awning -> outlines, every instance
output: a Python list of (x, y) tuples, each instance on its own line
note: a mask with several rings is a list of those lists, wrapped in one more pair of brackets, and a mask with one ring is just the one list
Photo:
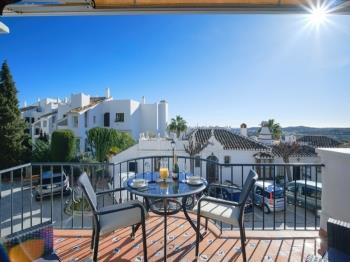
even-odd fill
[[(3, 12), (3, 16), (14, 16), (33, 15), (37, 16), (44, 15), (89, 15), (128, 13), (167, 13), (171, 12), (178, 13), (182, 13), (186, 12), (193, 13), (209, 12), (220, 13), (278, 13), (308, 13), (307, 9), (318, 6), (321, 0), (23, 0), (16, 3), (6, 5)], [(331, 13), (346, 14), (350, 14), (350, 0), (324, 0), (321, 4), (326, 7)], [(12, 0), (4, 0), (10, 2)]]

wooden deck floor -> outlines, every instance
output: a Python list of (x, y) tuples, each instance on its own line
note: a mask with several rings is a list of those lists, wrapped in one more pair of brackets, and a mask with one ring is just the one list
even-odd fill
[[(304, 261), (308, 254), (317, 254), (320, 247), (320, 241), (317, 231), (253, 231), (247, 230), (247, 241), (246, 248), (248, 261), (252, 262), (263, 261)], [(134, 240), (130, 239), (131, 228), (126, 228), (100, 238), (99, 261), (143, 261), (143, 253), (141, 237), (141, 230), (139, 229)], [(219, 230), (213, 225), (209, 223), (209, 229), (200, 245), (200, 256), (197, 261), (242, 261), (240, 249), (240, 243), (238, 231), (225, 232), (221, 236)], [(168, 221), (168, 261), (195, 261), (195, 233), (181, 213), (174, 216), (169, 216)], [(59, 257), (64, 261), (91, 261), (92, 255), (90, 250), (91, 230), (55, 230), (54, 235), (54, 248)], [(163, 261), (163, 221), (162, 217), (155, 215), (151, 215), (146, 224), (147, 230), (148, 261)]]

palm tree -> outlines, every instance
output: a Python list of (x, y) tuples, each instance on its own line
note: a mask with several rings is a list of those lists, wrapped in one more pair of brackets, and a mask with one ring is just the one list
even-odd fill
[[(282, 129), (279, 123), (277, 123), (274, 119), (270, 119), (265, 123), (267, 123), (266, 125), (269, 129), (272, 135), (272, 138), (278, 140), (279, 140), (282, 134)], [(260, 127), (259, 132), (261, 131), (261, 128)]]
[(177, 115), (176, 117), (171, 119), (171, 123), (168, 126), (168, 130), (176, 133), (177, 138), (179, 138), (181, 133), (182, 132), (186, 131), (187, 127), (187, 123), (181, 116)]
[[(295, 142), (290, 144), (288, 143), (280, 143), (274, 147), (275, 152), (282, 158), (285, 164), (287, 164), (289, 163), (289, 159), (300, 150), (300, 145)], [(286, 168), (288, 181), (292, 181), (292, 171), (291, 173), (292, 166), (287, 166)]]

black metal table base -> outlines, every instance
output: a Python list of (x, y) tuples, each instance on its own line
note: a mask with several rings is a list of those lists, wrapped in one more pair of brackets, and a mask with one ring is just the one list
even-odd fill
[[(154, 200), (152, 205), (147, 197), (146, 199), (145, 197), (146, 205), (147, 209), (150, 210), (159, 215), (162, 215), (164, 218), (164, 261), (167, 261), (167, 217), (168, 215), (172, 215), (177, 213), (182, 209), (186, 219), (190, 224), (194, 231), (197, 232), (197, 227), (192, 220), (188, 214), (186, 205), (188, 196), (182, 198), (182, 203), (180, 204), (180, 202), (175, 199), (166, 199), (168, 198)], [(169, 210), (168, 205), (169, 207), (169, 203), (175, 203), (179, 204), (181, 208)], [(155, 208), (155, 203), (160, 203), (161, 201), (163, 202), (163, 206), (162, 210)], [(200, 233), (200, 241), (203, 240), (204, 236)]]

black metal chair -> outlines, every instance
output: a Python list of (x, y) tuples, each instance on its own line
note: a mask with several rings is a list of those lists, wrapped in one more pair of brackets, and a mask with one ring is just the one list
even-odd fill
[[(241, 246), (243, 261), (246, 262), (246, 258), (245, 243), (246, 240), (244, 224), (244, 211), (246, 202), (248, 198), (249, 194), (258, 178), (258, 174), (254, 171), (252, 169), (249, 173), (241, 191), (239, 199), (239, 202), (235, 202), (212, 197), (207, 196), (203, 196), (198, 202), (193, 211), (197, 212), (196, 252), (196, 258), (199, 254), (200, 230), (200, 217), (204, 217), (207, 219), (211, 219), (235, 226), (238, 226), (240, 230)], [(227, 188), (231, 188), (231, 186), (221, 185), (223, 187)], [(219, 185), (215, 185), (216, 187)]]
[(146, 230), (145, 225), (145, 219), (147, 218), (148, 214), (145, 208), (139, 200), (131, 200), (121, 204), (111, 205), (100, 208), (97, 207), (97, 196), (124, 190), (124, 188), (113, 189), (95, 193), (88, 177), (86, 173), (83, 173), (78, 180), (79, 184), (86, 196), (93, 214), (93, 231), (92, 235), (91, 248), (93, 248), (93, 262), (97, 261), (98, 254), (99, 236), (105, 234), (112, 232), (117, 229), (137, 225), (137, 226), (142, 225), (143, 245), (144, 261), (147, 261)]

